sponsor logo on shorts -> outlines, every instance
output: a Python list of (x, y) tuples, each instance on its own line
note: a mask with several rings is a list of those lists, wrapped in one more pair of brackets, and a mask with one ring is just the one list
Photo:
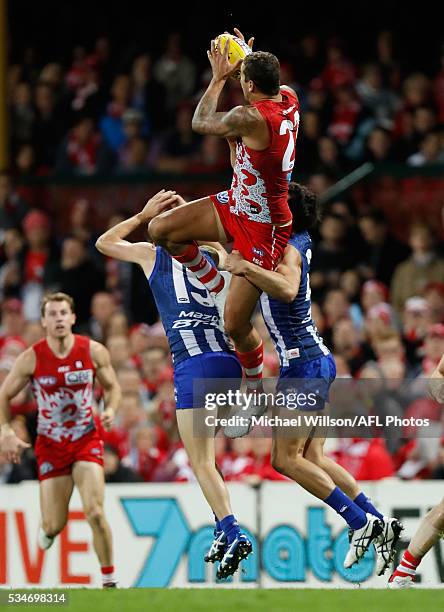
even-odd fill
[(101, 455), (102, 453), (102, 449), (100, 448), (95, 447), (95, 448), (90, 449), (90, 453), (94, 455)]
[(65, 374), (65, 384), (70, 385), (75, 385), (82, 384), (93, 383), (93, 373), (91, 369), (87, 370), (83, 370), (74, 372), (70, 372)]
[(264, 251), (260, 249), (255, 248), (257, 247), (252, 247), (252, 252), (260, 257), (264, 257)]
[(287, 350), (287, 357), (288, 359), (299, 358), (300, 356), (300, 349), (298, 348), (293, 348), (295, 349), (291, 349)]
[(45, 462), (40, 465), (39, 471), (42, 476), (54, 470), (54, 466), (50, 463), (49, 462)]
[(57, 382), (57, 378), (52, 376), (42, 376), (37, 378), (38, 383), (43, 386), (51, 386), (56, 384)]
[(216, 195), (216, 199), (222, 204), (227, 204), (229, 201), (229, 196), (228, 191), (224, 191), (217, 194)]

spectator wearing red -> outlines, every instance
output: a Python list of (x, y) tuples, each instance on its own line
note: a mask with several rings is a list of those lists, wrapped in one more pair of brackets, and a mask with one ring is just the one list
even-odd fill
[(381, 303), (388, 303), (389, 292), (388, 287), (382, 282), (372, 279), (363, 283), (361, 290), (361, 302), (365, 315), (369, 310), (370, 308)]
[(132, 468), (139, 474), (146, 483), (154, 480), (155, 472), (161, 465), (165, 458), (165, 453), (158, 448), (157, 443), (156, 431), (154, 427), (147, 425), (143, 425), (134, 432), (133, 442), (128, 454), (122, 460), (123, 464)]
[(56, 167), (56, 171), (60, 173), (66, 173), (80, 175), (91, 175), (101, 170), (106, 169), (110, 161), (108, 150), (104, 144), (100, 135), (95, 129), (93, 119), (89, 117), (85, 117), (80, 119), (70, 131), (67, 137), (61, 146), (57, 158)]
[(101, 434), (105, 442), (110, 444), (116, 448), (120, 457), (123, 457), (129, 454), (133, 441), (136, 430), (146, 422), (146, 414), (143, 407), (139, 393), (125, 393), (122, 398), (117, 417), (116, 422), (111, 431), (107, 432), (102, 429)]
[(414, 296), (406, 300), (402, 318), (402, 329), (403, 341), (406, 348), (407, 359), (411, 365), (418, 365), (421, 360), (421, 355), (422, 345), (428, 329), (430, 325), (430, 309), (427, 301), (424, 297)]
[(338, 39), (332, 39), (327, 44), (327, 62), (322, 74), (322, 80), (326, 88), (333, 91), (340, 87), (348, 86), (354, 83), (356, 78), (356, 70), (351, 61), (346, 58), (342, 41)]
[(350, 141), (355, 131), (361, 110), (361, 106), (352, 88), (348, 86), (341, 86), (336, 89), (334, 94), (335, 100), (333, 107), (333, 115), (328, 130), (328, 134), (338, 142), (342, 146), (346, 146)]
[(153, 347), (146, 350), (142, 355), (142, 366), (143, 382), (145, 387), (150, 395), (154, 396), (157, 392), (159, 385), (166, 379), (171, 378), (171, 372), (170, 359), (167, 351), (159, 347)]
[(356, 480), (375, 481), (394, 476), (394, 465), (391, 457), (386, 448), (385, 441), (377, 438), (371, 439), (354, 438), (352, 439), (341, 439), (339, 448), (332, 454), (335, 461), (349, 472)]
[(55, 282), (58, 266), (58, 252), (51, 238), (51, 228), (48, 216), (40, 210), (32, 210), (26, 216), (23, 222), (23, 227), (27, 243), (27, 248), (23, 254), (22, 269), (22, 296), (24, 307), (24, 315), (27, 320), (40, 320), (40, 302), (45, 287), (50, 286)]
[(263, 480), (289, 480), (274, 470), (271, 465), (271, 452), (272, 440), (268, 437), (251, 437), (246, 444), (233, 443), (233, 452), (231, 458), (231, 464), (228, 479), (255, 485), (259, 484)]

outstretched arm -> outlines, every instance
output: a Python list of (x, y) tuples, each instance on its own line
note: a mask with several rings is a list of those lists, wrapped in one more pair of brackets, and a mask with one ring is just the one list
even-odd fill
[(111, 364), (110, 356), (108, 350), (101, 344), (92, 340), (90, 346), (91, 356), (96, 368), (96, 376), (103, 388), (104, 394), (105, 407), (101, 414), (101, 420), (106, 430), (111, 427), (121, 399), (121, 391), (120, 386), (117, 380), (116, 374)]
[(132, 243), (124, 239), (142, 224), (148, 224), (150, 220), (162, 212), (176, 205), (176, 192), (162, 190), (149, 200), (142, 211), (111, 228), (99, 237), (95, 246), (103, 254), (122, 261), (126, 261), (136, 263), (142, 266), (146, 265), (155, 255), (155, 249), (150, 243), (145, 242)]
[(238, 276), (242, 276), (273, 298), (289, 303), (296, 297), (299, 289), (301, 274), (301, 257), (299, 251), (293, 247), (287, 246), (282, 260), (275, 271), (264, 270), (257, 265), (243, 259), (238, 251), (233, 251), (226, 259), (224, 266), (226, 270)]
[(30, 380), (35, 368), (35, 354), (31, 347), (18, 356), (12, 368), (8, 374), (0, 388), (0, 425), (1, 431), (0, 442), (1, 450), (6, 456), (7, 460), (15, 463), (19, 463), (21, 451), (30, 446), (19, 438), (18, 438), (9, 424), (9, 406), (12, 399), (27, 385)]

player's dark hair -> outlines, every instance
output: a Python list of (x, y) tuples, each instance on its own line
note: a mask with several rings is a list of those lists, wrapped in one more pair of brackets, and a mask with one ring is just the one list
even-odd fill
[(320, 204), (316, 194), (303, 185), (295, 182), (291, 182), (289, 187), (288, 204), (293, 217), (292, 226), (293, 233), (298, 233), (307, 230), (315, 229), (321, 219)]
[(244, 71), (244, 76), (246, 81), (253, 81), (260, 92), (266, 95), (273, 96), (279, 94), (280, 82), (280, 66), (279, 61), (276, 56), (268, 52), (257, 51), (246, 56), (243, 61)]
[(41, 316), (44, 318), (46, 305), (50, 302), (56, 301), (57, 302), (61, 302), (65, 301), (69, 304), (70, 308), (73, 313), (75, 312), (75, 306), (73, 298), (69, 295), (65, 293), (61, 292), (56, 292), (54, 293), (49, 293), (43, 296), (41, 303)]

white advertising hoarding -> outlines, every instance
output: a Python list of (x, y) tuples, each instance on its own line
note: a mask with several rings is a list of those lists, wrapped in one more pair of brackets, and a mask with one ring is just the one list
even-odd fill
[[(342, 563), (348, 546), (346, 525), (337, 514), (297, 486), (290, 483), (269, 482), (255, 488), (239, 484), (230, 485), (233, 507), (240, 523), (252, 538), (255, 551), (232, 581), (217, 586), (289, 588), (294, 587), (385, 587), (388, 574), (382, 578), (374, 577), (374, 555), (372, 550), (353, 570), (343, 570)], [(213, 525), (212, 516), (197, 484), (124, 484), (107, 486), (105, 510), (113, 532), (116, 570), (120, 587), (138, 586), (143, 587), (215, 586), (215, 566), (208, 566), (202, 561), (212, 539)], [(68, 526), (47, 552), (40, 551), (37, 545), (37, 533), (39, 521), (39, 499), (37, 482), (0, 487), (0, 586), (19, 587), (100, 586), (100, 569), (93, 550), (91, 532), (84, 518), (78, 494), (74, 493), (71, 503)], [(414, 532), (419, 520), (431, 506), (439, 502), (444, 490), (440, 482), (386, 482), (363, 485), (363, 490), (371, 497), (384, 514), (399, 516), (405, 525), (404, 545)], [(421, 564), (421, 585), (429, 587), (442, 587), (444, 583), (444, 545), (440, 541)]]

